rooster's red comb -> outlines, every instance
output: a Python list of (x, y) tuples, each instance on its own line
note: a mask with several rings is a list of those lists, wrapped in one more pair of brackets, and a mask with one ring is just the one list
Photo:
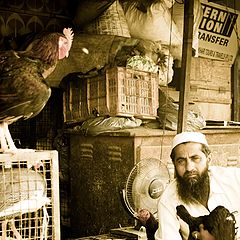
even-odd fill
[(71, 48), (74, 35), (72, 28), (64, 28), (63, 31), (63, 33), (68, 40), (68, 50), (70, 50), (70, 48)]

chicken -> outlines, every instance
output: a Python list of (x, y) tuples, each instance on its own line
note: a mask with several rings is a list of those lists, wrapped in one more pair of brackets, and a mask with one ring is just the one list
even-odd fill
[(34, 117), (43, 109), (51, 94), (51, 90), (46, 81), (45, 80), (54, 70), (59, 60), (69, 56), (74, 34), (71, 28), (64, 28), (63, 33), (50, 33), (39, 37), (32, 41), (24, 51), (14, 51), (12, 50), (0, 52), (0, 136), (1, 152), (15, 152), (18, 150), (15, 146), (7, 126), (21, 118), (26, 119)]
[(42, 208), (44, 216), (43, 219), (41, 233), (41, 239), (46, 238), (47, 229), (48, 215), (45, 206), (50, 203), (50, 199), (47, 196), (46, 181), (41, 173), (29, 169), (23, 168), (20, 169), (16, 168), (11, 169), (0, 170), (0, 219), (2, 226), (2, 233), (1, 240), (7, 240), (7, 224), (9, 223), (15, 237), (20, 240), (22, 238), (20, 234), (15, 226), (14, 217), (21, 217), (24, 213), (36, 212)]
[(223, 206), (218, 206), (213, 210), (211, 211), (209, 215), (205, 215), (197, 217), (194, 217), (189, 214), (187, 210), (183, 205), (180, 205), (176, 207), (177, 213), (178, 216), (189, 225), (190, 234), (189, 235), (189, 240), (193, 240), (194, 239), (191, 234), (191, 233), (195, 231), (199, 231), (199, 225), (202, 224), (204, 225), (204, 229), (208, 230), (215, 238), (217, 240), (234, 240), (235, 238), (236, 231), (235, 226), (235, 218), (233, 213), (230, 213), (228, 209)]

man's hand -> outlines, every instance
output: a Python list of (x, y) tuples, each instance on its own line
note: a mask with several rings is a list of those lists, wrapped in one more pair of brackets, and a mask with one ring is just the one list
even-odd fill
[(192, 234), (192, 235), (195, 239), (202, 240), (216, 240), (214, 236), (209, 233), (208, 230), (206, 230), (205, 231), (204, 226), (205, 225), (201, 224), (199, 226), (199, 232), (195, 231)]

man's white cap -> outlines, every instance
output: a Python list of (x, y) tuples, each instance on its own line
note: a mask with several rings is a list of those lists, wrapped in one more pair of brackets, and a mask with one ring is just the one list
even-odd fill
[(207, 146), (208, 146), (208, 143), (206, 139), (205, 135), (199, 132), (183, 132), (178, 134), (173, 138), (172, 145), (172, 150), (178, 145), (183, 143), (190, 142), (194, 142), (203, 144)]

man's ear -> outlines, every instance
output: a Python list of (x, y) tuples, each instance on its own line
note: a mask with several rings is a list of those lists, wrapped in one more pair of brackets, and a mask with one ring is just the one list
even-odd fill
[(210, 153), (207, 158), (208, 163), (210, 164), (212, 160), (212, 153)]

